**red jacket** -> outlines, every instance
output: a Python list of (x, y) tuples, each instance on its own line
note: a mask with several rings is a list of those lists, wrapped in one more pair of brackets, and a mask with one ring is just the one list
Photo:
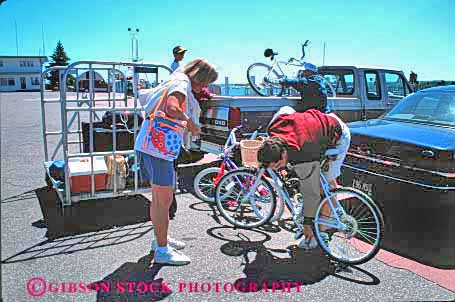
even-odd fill
[(292, 114), (279, 116), (269, 127), (268, 131), (269, 135), (278, 137), (285, 141), (288, 146), (289, 161), (294, 163), (303, 162), (319, 161), (322, 153), (326, 151), (329, 147), (333, 147), (341, 136), (341, 127), (338, 121), (333, 117), (318, 110), (311, 109), (304, 112), (297, 112)]

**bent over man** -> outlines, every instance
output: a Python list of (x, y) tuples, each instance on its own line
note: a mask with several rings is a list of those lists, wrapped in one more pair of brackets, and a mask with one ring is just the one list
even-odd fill
[[(323, 172), (333, 189), (337, 184), (336, 179), (341, 173), (341, 167), (350, 145), (350, 135), (349, 128), (333, 113), (328, 114), (312, 109), (302, 112), (297, 112), (289, 107), (283, 107), (275, 115), (269, 125), (268, 130), (269, 137), (262, 145), (258, 151), (258, 161), (266, 167), (277, 169), (284, 168), (288, 162), (294, 166), (294, 170), (300, 180), (300, 189), (304, 199), (305, 207), (305, 222), (313, 219), (320, 201), (320, 159), (327, 149), (334, 148), (339, 151), (336, 160), (330, 161), (328, 171)], [(318, 245), (310, 226), (305, 224), (303, 233), (306, 237), (299, 243), (299, 247), (307, 249), (314, 248)]]

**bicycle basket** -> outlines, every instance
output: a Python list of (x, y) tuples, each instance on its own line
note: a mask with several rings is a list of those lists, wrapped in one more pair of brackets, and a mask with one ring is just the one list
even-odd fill
[(241, 140), (240, 143), (241, 156), (242, 160), (242, 164), (245, 166), (258, 168), (259, 164), (257, 158), (257, 154), (259, 149), (262, 144), (262, 140)]

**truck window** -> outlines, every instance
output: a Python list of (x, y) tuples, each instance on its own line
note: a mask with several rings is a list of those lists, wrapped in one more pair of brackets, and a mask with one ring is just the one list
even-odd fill
[(365, 71), (364, 76), (365, 74), (365, 83), (367, 95), (367, 98), (371, 100), (380, 100), (381, 98), (381, 92), (379, 80), (379, 76), (378, 72), (374, 71)]
[[(336, 94), (340, 96), (348, 96), (354, 94), (354, 75), (353, 70), (341, 70), (319, 70), (320, 74), (332, 85), (335, 90)], [(330, 89), (327, 90), (330, 92)]]
[(388, 95), (389, 96), (387, 97), (400, 99), (404, 97), (410, 93), (410, 91), (403, 78), (401, 74), (389, 72), (385, 72), (386, 90)]

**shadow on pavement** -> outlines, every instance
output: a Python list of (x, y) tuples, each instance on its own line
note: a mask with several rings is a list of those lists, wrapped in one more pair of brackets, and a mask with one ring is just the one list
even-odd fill
[(67, 254), (71, 254), (87, 250), (122, 244), (133, 241), (149, 233), (153, 228), (149, 223), (142, 223), (141, 225), (131, 226), (126, 226), (109, 230), (99, 231), (95, 233), (71, 236), (53, 240), (45, 240), (11, 256), (1, 261), (1, 263), (4, 264), (14, 263)]
[[(203, 212), (212, 212), (208, 215), (219, 225), (224, 225), (224, 223), (228, 223), (222, 216), (218, 211), (217, 207), (215, 203), (209, 203), (203, 201), (197, 202), (189, 205), (190, 208), (196, 211)], [(268, 223), (255, 229), (262, 231), (272, 233), (278, 233), (282, 230), (281, 222), (278, 223), (274, 222), (272, 223)], [(237, 229), (236, 226), (232, 228)], [(286, 230), (290, 231), (287, 228)]]
[(205, 212), (215, 212), (216, 214), (217, 208), (215, 203), (210, 203), (202, 201), (201, 202), (197, 202), (189, 205), (190, 208), (196, 211)]
[(220, 220), (220, 216), (221, 216), (218, 212), (217, 207), (215, 203), (209, 203), (202, 201), (200, 202), (194, 203), (189, 205), (190, 208), (196, 211), (205, 212), (210, 212), (212, 213), (208, 214), (217, 224), (222, 225), (223, 225), (222, 221)]
[(43, 214), (44, 222), (48, 229), (46, 236), (50, 239), (54, 239), (68, 236), (109, 229), (115, 227), (141, 223), (149, 221), (149, 200), (145, 197), (141, 195), (128, 196), (115, 198), (109, 198), (93, 200), (84, 200), (64, 208), (60, 206), (58, 197), (55, 191), (47, 187), (43, 187), (35, 190)]
[(297, 228), (296, 228), (294, 223), (292, 219), (293, 218), (287, 218), (285, 219), (281, 219), (278, 223), (279, 227), (284, 230), (286, 231), (294, 234), (296, 232)]
[(149, 266), (153, 258), (153, 254), (140, 258), (137, 263), (131, 262), (125, 263), (113, 272), (99, 281), (94, 282), (89, 285), (91, 289), (97, 289), (97, 295), (96, 301), (108, 301), (112, 302), (127, 301), (156, 301), (161, 300), (169, 296), (172, 292), (162, 278), (155, 279), (163, 265), (157, 265)]
[[(318, 282), (330, 275), (334, 274), (335, 268), (328, 258), (318, 249), (308, 252), (291, 247), (284, 249), (268, 249), (263, 244), (271, 240), (271, 236), (263, 231), (255, 230), (237, 230), (227, 227), (216, 227), (208, 230), (207, 232), (210, 236), (227, 242), (220, 247), (222, 253), (229, 256), (238, 257), (243, 257), (244, 273), (247, 276), (234, 281), (234, 284), (244, 292), (251, 292), (263, 290), (265, 288), (279, 290), (283, 285), (286, 289)], [(256, 284), (257, 286), (250, 286)]]
[(381, 282), (376, 276), (367, 271), (356, 266), (349, 267), (337, 267), (336, 272), (333, 276), (340, 279), (351, 282), (364, 285), (377, 285)]
[(380, 283), (379, 279), (369, 272), (356, 266), (346, 267), (330, 260), (321, 249), (307, 251), (291, 246), (281, 249), (266, 248), (264, 244), (272, 238), (265, 231), (236, 229), (229, 227), (221, 226), (208, 229), (207, 233), (212, 237), (227, 242), (219, 248), (223, 254), (234, 257), (243, 257), (243, 273), (247, 276), (234, 281), (235, 286), (245, 292), (253, 292), (267, 289), (288, 291), (292, 288), (316, 283), (331, 275), (340, 279), (363, 285), (376, 285)]
[(23, 201), (33, 199), (36, 197), (34, 190), (30, 190), (19, 194), (2, 199), (1, 202), (3, 204), (15, 202), (19, 201)]

